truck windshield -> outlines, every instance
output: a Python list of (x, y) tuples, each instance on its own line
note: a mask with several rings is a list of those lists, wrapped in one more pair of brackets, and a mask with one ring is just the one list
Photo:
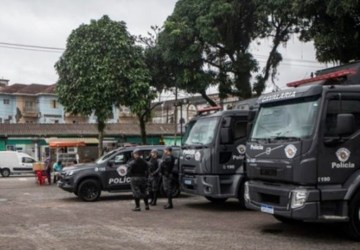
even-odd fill
[(197, 145), (195, 144), (206, 145), (211, 144), (215, 136), (215, 132), (219, 119), (219, 117), (210, 117), (208, 118), (201, 119), (194, 121), (190, 122), (187, 128), (184, 139), (184, 145)]
[(294, 102), (284, 104), (278, 103), (268, 106), (263, 106), (260, 110), (252, 132), (250, 140), (263, 139), (281, 139), (294, 138), (296, 139), (309, 137), (313, 132), (319, 107), (319, 98), (308, 98), (305, 100), (298, 100)]

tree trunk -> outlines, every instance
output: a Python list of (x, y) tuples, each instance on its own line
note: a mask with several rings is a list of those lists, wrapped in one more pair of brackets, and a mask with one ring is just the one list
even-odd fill
[(205, 91), (203, 91), (200, 93), (203, 98), (212, 106), (217, 106), (217, 105), (210, 97), (209, 99), (209, 95), (208, 97)]
[(139, 124), (140, 124), (141, 140), (143, 145), (146, 145), (147, 143), (146, 126), (145, 116), (141, 115), (138, 115)]
[(104, 132), (106, 125), (104, 121), (99, 121), (98, 119), (98, 133), (99, 131), (98, 138), (99, 142), (98, 149), (98, 157), (102, 156), (103, 152), (103, 142)]

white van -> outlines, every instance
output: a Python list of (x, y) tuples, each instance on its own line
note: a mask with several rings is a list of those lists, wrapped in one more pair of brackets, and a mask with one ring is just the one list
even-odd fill
[(0, 170), (1, 174), (3, 177), (7, 177), (14, 173), (33, 173), (33, 163), (37, 162), (33, 158), (27, 154), (14, 151), (0, 151)]

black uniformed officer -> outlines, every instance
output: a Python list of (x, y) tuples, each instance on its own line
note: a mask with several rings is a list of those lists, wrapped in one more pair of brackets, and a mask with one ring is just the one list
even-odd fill
[(131, 187), (135, 201), (136, 207), (132, 210), (135, 211), (140, 211), (140, 199), (142, 198), (144, 199), (145, 207), (146, 210), (149, 210), (148, 197), (146, 187), (147, 189), (147, 184), (148, 166), (147, 162), (140, 157), (140, 150), (136, 148), (133, 152), (133, 157), (134, 159), (129, 163), (128, 168), (128, 176), (131, 177)]
[(151, 201), (150, 200), (150, 205), (155, 206), (156, 206), (157, 200), (157, 196), (160, 178), (160, 166), (158, 156), (158, 151), (155, 149), (153, 149), (150, 154), (151, 157), (149, 161), (149, 180), (148, 184)]
[(163, 184), (168, 200), (168, 204), (163, 207), (166, 209), (172, 209), (173, 207), (172, 199), (173, 181), (173, 170), (175, 162), (175, 158), (172, 154), (172, 148), (170, 147), (166, 147), (164, 151), (164, 155), (163, 160), (161, 164), (161, 171)]

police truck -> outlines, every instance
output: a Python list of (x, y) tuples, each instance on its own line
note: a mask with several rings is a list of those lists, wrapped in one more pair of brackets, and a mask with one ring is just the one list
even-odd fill
[(359, 61), (346, 65), (327, 69), (317, 72), (315, 77), (287, 84), (290, 88), (279, 92), (261, 95), (258, 99), (259, 109), (246, 148), (247, 172), (249, 180), (245, 185), (245, 201), (248, 208), (271, 214), (280, 221), (289, 223), (298, 221), (313, 222), (342, 222), (350, 236), (360, 240), (360, 65)]
[(219, 107), (205, 109), (199, 112), (199, 115), (192, 119), (187, 125), (186, 131), (183, 139), (182, 152), (180, 159), (180, 180), (181, 190), (187, 193), (203, 196), (210, 201), (216, 203), (224, 202), (229, 198), (238, 198), (242, 207), (244, 207), (244, 190), (245, 174), (244, 161), (247, 137), (251, 126), (251, 122), (255, 116), (256, 109), (252, 106), (253, 100), (248, 103), (245, 110), (238, 109), (221, 111)]

